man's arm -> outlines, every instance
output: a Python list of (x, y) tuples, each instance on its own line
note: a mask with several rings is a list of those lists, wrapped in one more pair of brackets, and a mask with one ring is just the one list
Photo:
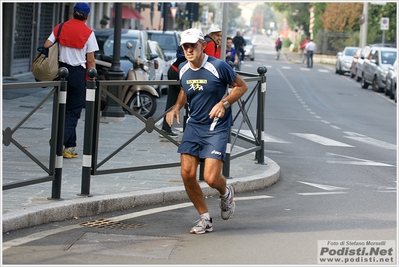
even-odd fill
[(86, 54), (86, 70), (89, 70), (91, 68), (95, 68), (96, 66), (94, 52), (91, 52)]
[(166, 121), (170, 127), (171, 126), (173, 125), (173, 119), (176, 118), (177, 123), (180, 124), (180, 110), (187, 102), (187, 100), (185, 92), (183, 88), (181, 88), (176, 102), (171, 111), (169, 111), (166, 115)]
[(215, 117), (223, 117), (225, 113), (225, 108), (223, 104), (226, 100), (231, 105), (239, 99), (245, 94), (248, 89), (248, 86), (246, 82), (238, 75), (237, 75), (235, 80), (233, 81), (232, 86), (233, 87), (230, 93), (213, 107), (209, 115), (211, 119)]

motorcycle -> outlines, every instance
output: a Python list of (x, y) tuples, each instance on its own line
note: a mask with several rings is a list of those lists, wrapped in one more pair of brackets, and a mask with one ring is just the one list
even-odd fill
[[(121, 98), (125, 104), (145, 118), (149, 118), (155, 113), (157, 105), (156, 99), (160, 96), (157, 91), (150, 85), (125, 85), (122, 89)], [(134, 65), (128, 72), (125, 79), (133, 81), (149, 81), (148, 66), (147, 67), (148, 62), (145, 60), (135, 58), (131, 52), (133, 45), (128, 41), (125, 46), (130, 50), (129, 55), (124, 56)], [(100, 54), (96, 56), (97, 80), (109, 80), (109, 70), (112, 64), (111, 64), (113, 57)], [(106, 96), (102, 95), (101, 110), (105, 109), (106, 103)], [(159, 55), (151, 54), (150, 59), (151, 60), (155, 59)], [(128, 110), (124, 109), (127, 114), (133, 115)]]

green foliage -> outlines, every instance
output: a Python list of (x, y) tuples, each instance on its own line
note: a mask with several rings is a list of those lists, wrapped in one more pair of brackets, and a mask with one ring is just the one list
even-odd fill
[(290, 39), (291, 38), (284, 38), (282, 43), (282, 47), (286, 48), (290, 47), (290, 46), (292, 43)]
[(382, 42), (382, 31), (380, 28), (381, 18), (385, 17), (389, 18), (389, 30), (385, 30), (385, 43), (396, 43), (397, 17), (397, 2), (387, 2), (386, 5), (369, 5), (368, 20), (368, 35), (367, 42), (370, 43)]

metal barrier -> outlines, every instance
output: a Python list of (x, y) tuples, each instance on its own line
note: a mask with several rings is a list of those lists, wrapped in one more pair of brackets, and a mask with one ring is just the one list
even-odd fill
[[(94, 79), (96, 73), (96, 69), (92, 69), (87, 72), (91, 80), (88, 83), (87, 90), (94, 90), (96, 97), (88, 99), (87, 96), (86, 108), (84, 148), (81, 191), (80, 195), (86, 196), (90, 196), (90, 183), (91, 175), (97, 175), (167, 168), (180, 166), (180, 162), (135, 166), (123, 168), (99, 170), (99, 168), (145, 132), (150, 133), (154, 130), (160, 134), (164, 135), (174, 145), (179, 146), (178, 142), (164, 133), (160, 128), (156, 127), (156, 122), (160, 121), (171, 108), (155, 119), (151, 117), (146, 119), (128, 106), (116, 96), (106, 89), (110, 86), (141, 85), (159, 85), (157, 84), (169, 85), (178, 84), (178, 81), (122, 81), (118, 80), (98, 81), (99, 86), (98, 91)], [(234, 141), (229, 143), (227, 147), (227, 157), (223, 169), (223, 175), (228, 178), (230, 174), (230, 160), (256, 151), (256, 159), (259, 164), (264, 164), (264, 117), (266, 86), (266, 78), (265, 74), (268, 70), (263, 66), (257, 69), (259, 75), (242, 72), (237, 72), (242, 76), (246, 82), (257, 82), (255, 88), (251, 90), (246, 99), (241, 99), (237, 101), (239, 109), (233, 118), (235, 123), (241, 113), (243, 119), (237, 132), (230, 132), (235, 137)], [(143, 127), (133, 136), (122, 145), (100, 162), (97, 162), (98, 156), (99, 132), (101, 97), (102, 93), (104, 93), (123, 108), (138, 118), (143, 123)], [(247, 114), (255, 96), (258, 95), (257, 102), (257, 111), (256, 128), (255, 130)], [(254, 146), (232, 155), (231, 152), (238, 138), (253, 144)], [(240, 134), (240, 131), (244, 122), (249, 126), (253, 139)], [(200, 167), (200, 180), (202, 170)]]
[[(99, 170), (99, 168), (145, 132), (150, 133), (155, 131), (161, 134), (173, 144), (179, 146), (178, 142), (163, 132), (160, 128), (156, 127), (156, 122), (160, 121), (170, 109), (155, 119), (151, 117), (146, 119), (125, 104), (116, 96), (106, 89), (110, 86), (139, 85), (169, 85), (178, 84), (178, 81), (169, 81), (165, 80), (159, 81), (98, 81), (99, 87), (98, 89), (94, 80), (96, 69), (89, 69), (88, 74), (90, 79), (87, 83), (86, 97), (83, 154), (81, 191), (81, 195), (90, 196), (90, 183), (91, 175), (97, 175), (167, 168), (180, 166), (180, 162), (134, 166), (123, 168)], [(42, 169), (46, 172), (46, 176), (34, 179), (14, 182), (3, 184), (3, 190), (7, 190), (45, 182), (52, 181), (52, 194), (51, 199), (61, 199), (61, 184), (63, 161), (63, 143), (65, 116), (66, 92), (67, 83), (65, 79), (68, 74), (67, 68), (60, 68), (60, 81), (3, 84), (3, 90), (46, 87), (54, 87), (38, 105), (13, 128), (9, 126), (3, 129), (3, 145), (8, 146), (12, 143)], [(266, 67), (258, 67), (258, 75), (250, 73), (238, 72), (246, 82), (256, 82), (256, 86), (246, 94), (246, 98), (242, 98), (237, 101), (238, 109), (237, 113), (232, 115), (234, 122), (239, 124), (238, 130), (231, 132), (227, 149), (227, 158), (223, 167), (223, 174), (226, 178), (230, 178), (230, 161), (255, 151), (255, 158), (259, 164), (265, 164), (264, 159), (264, 115), (266, 91)], [(98, 162), (99, 128), (101, 109), (101, 93), (105, 94), (143, 123), (143, 127), (133, 136), (122, 145), (117, 148), (100, 162)], [(49, 163), (48, 167), (16, 140), (13, 135), (53, 94), (53, 100)], [(255, 128), (248, 115), (248, 111), (251, 106), (257, 94), (257, 113)], [(238, 139), (243, 140), (253, 145), (253, 146), (236, 153), (231, 153)], [(248, 127), (253, 136), (249, 137), (240, 133), (244, 122)], [(184, 117), (187, 117), (187, 110), (184, 110)], [(238, 118), (242, 118), (242, 122), (238, 122)]]
[[(60, 68), (59, 73), (60, 81), (42, 82), (17, 83), (9, 84), (3, 84), (3, 90), (21, 89), (25, 88), (54, 87), (39, 104), (20, 121), (13, 128), (7, 127), (3, 130), (3, 145), (8, 147), (11, 143), (14, 145), (23, 153), (27, 156), (43, 170), (48, 174), (45, 176), (29, 180), (12, 182), (3, 185), (3, 190), (7, 190), (11, 189), (45, 182), (52, 181), (52, 194), (51, 198), (59, 200), (61, 193), (62, 163), (64, 127), (65, 115), (66, 93), (67, 84), (66, 79), (69, 71), (65, 68)], [(49, 162), (48, 167), (36, 157), (32, 153), (13, 137), (16, 131), (20, 129), (21, 127), (53, 94), (53, 101), (52, 120), (50, 146)]]

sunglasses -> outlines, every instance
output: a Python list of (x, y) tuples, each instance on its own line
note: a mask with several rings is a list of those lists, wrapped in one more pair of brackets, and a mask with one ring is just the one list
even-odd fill
[(196, 43), (184, 43), (182, 46), (184, 50), (188, 50), (189, 48), (193, 49), (193, 50), (197, 48), (198, 44), (198, 42)]

